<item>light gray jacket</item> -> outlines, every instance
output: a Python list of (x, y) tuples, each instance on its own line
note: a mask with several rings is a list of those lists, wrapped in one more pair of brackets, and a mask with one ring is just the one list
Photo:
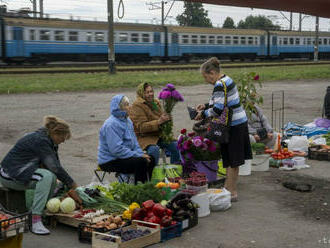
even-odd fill
[(267, 118), (263, 113), (261, 108), (255, 105), (257, 112), (258, 113), (252, 113), (249, 119), (248, 120), (248, 125), (249, 133), (250, 135), (254, 135), (257, 134), (257, 130), (261, 128), (265, 128), (267, 131), (267, 133), (273, 133), (273, 130)]

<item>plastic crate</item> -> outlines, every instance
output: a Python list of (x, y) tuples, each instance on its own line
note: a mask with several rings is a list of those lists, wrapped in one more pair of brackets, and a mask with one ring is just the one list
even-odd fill
[(313, 146), (308, 148), (308, 158), (312, 160), (329, 161), (330, 161), (330, 151), (319, 151), (321, 148), (321, 146), (319, 145), (315, 146)]
[[(87, 243), (91, 244), (92, 242), (92, 232), (94, 232), (105, 233), (111, 231), (106, 228), (100, 228), (92, 227), (92, 224), (84, 223), (80, 223), (78, 226), (78, 237), (79, 241), (83, 243)], [(124, 220), (126, 221), (126, 223), (123, 227), (129, 226), (131, 223), (131, 221)]]
[(190, 218), (188, 218), (182, 221), (182, 231), (185, 231), (191, 229), (191, 228), (196, 226), (197, 224), (198, 226), (198, 209), (195, 209), (194, 214), (192, 219)]
[(26, 232), (30, 229), (31, 225), (31, 215), (30, 211), (29, 213), (18, 214), (8, 211), (0, 204), (0, 212), (1, 214), (5, 214), (9, 218), (0, 221), (0, 240), (3, 240), (20, 234)]
[(177, 224), (167, 227), (163, 227), (161, 230), (161, 242), (165, 242), (166, 241), (174, 238), (179, 237), (182, 235), (182, 222), (178, 222)]

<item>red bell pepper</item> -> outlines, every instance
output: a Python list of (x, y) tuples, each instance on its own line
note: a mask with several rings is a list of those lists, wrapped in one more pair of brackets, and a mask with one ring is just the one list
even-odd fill
[(142, 203), (142, 207), (146, 209), (148, 211), (150, 211), (153, 207), (155, 204), (153, 200), (148, 200)]
[(161, 204), (158, 203), (154, 205), (152, 209), (152, 211), (154, 214), (155, 215), (161, 218), (162, 217), (166, 214), (166, 208), (161, 205)]
[(166, 215), (171, 217), (173, 215), (173, 211), (170, 209), (166, 208)]
[(147, 212), (146, 209), (140, 208), (135, 208), (133, 211), (132, 215), (132, 219), (135, 220), (142, 220), (147, 216)]
[(159, 217), (155, 216), (152, 217), (147, 220), (147, 222), (155, 223), (156, 224), (160, 224), (161, 219)]
[(165, 217), (162, 217), (160, 224), (161, 226), (166, 227), (170, 226), (172, 222), (172, 217), (168, 216), (163, 216)]

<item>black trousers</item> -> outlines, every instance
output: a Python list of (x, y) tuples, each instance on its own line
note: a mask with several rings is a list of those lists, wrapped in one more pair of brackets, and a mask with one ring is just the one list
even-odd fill
[(138, 157), (130, 157), (132, 158), (122, 159), (118, 159), (99, 165), (100, 167), (103, 171), (112, 172), (117, 172), (127, 174), (134, 174), (135, 176), (135, 184), (139, 181), (143, 183), (147, 181), (147, 180), (151, 178), (152, 172), (155, 165), (154, 159), (151, 156), (151, 162), (149, 163), (146, 158)]

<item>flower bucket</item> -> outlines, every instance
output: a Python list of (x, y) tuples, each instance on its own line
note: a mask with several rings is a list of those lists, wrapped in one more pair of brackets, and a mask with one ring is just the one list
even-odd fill
[(208, 182), (216, 181), (217, 180), (218, 164), (218, 160), (215, 160), (211, 161), (193, 161), (193, 163), (195, 167), (198, 172), (205, 173), (208, 180)]

